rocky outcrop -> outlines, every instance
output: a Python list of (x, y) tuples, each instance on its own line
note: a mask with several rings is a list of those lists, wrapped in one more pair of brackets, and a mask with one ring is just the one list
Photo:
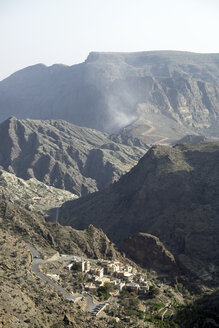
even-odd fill
[(93, 225), (89, 225), (88, 228), (82, 231), (77, 231), (79, 230), (72, 229), (71, 234), (74, 241), (78, 246), (82, 252), (83, 252), (87, 255), (86, 256), (98, 259), (99, 258), (121, 259), (122, 257), (120, 253), (116, 250), (115, 246), (108, 238), (102, 230), (100, 229), (95, 228)]
[(159, 146), (152, 147), (133, 169), (114, 184), (105, 190), (80, 199), (63, 204), (60, 213), (60, 222), (80, 229), (85, 228), (91, 223), (103, 229), (110, 239), (120, 245), (125, 238), (139, 232), (149, 233), (157, 237), (175, 257), (182, 255), (186, 256), (184, 264), (189, 268), (190, 264), (186, 265), (186, 258), (189, 258), (194, 268), (200, 268), (200, 264), (208, 272), (211, 265), (218, 266), (218, 217), (219, 177), (218, 167), (219, 155), (219, 142), (190, 144), (181, 144), (173, 147)]
[(18, 120), (13, 117), (0, 124), (0, 167), (9, 172), (17, 176), (26, 180), (34, 178), (47, 184), (54, 187), (67, 190), (79, 196), (93, 192), (103, 188), (115, 181), (137, 163), (140, 157), (142, 157), (146, 150), (138, 147), (132, 147), (116, 143), (110, 140), (107, 135), (96, 130), (79, 127), (64, 121), (50, 121)]
[(158, 237), (145, 233), (140, 233), (129, 237), (123, 241), (122, 248), (127, 255), (142, 266), (160, 273), (167, 273), (172, 275), (176, 274), (177, 270), (178, 270), (174, 256), (168, 251)]
[[(174, 51), (152, 51), (148, 52), (128, 53), (90, 53), (86, 61), (82, 64), (69, 67), (62, 65), (54, 65), (50, 67), (41, 64), (29, 67), (15, 73), (0, 83), (0, 106), (1, 110), (0, 121), (5, 120), (10, 114), (20, 118), (45, 119), (61, 119), (69, 121), (75, 124), (92, 128), (111, 133), (131, 124), (129, 131), (130, 135), (127, 142), (136, 144), (136, 138), (147, 144), (158, 143), (169, 143), (182, 137), (186, 134), (195, 133), (218, 137), (219, 113), (219, 104), (218, 54), (202, 54)], [(136, 122), (138, 127), (136, 132)], [(123, 133), (121, 138), (125, 138)]]
[(81, 328), (76, 324), (75, 319), (75, 314), (73, 313), (74, 314), (68, 313), (67, 312), (64, 316), (63, 321), (65, 326), (69, 326), (75, 328)]

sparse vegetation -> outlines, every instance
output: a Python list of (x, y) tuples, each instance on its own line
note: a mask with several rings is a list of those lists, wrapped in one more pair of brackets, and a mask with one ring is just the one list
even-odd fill
[(110, 291), (111, 293), (114, 289), (113, 285), (107, 282), (106, 282), (103, 284), (105, 285), (98, 288), (96, 293), (99, 298), (103, 301), (104, 300), (108, 300), (110, 296)]

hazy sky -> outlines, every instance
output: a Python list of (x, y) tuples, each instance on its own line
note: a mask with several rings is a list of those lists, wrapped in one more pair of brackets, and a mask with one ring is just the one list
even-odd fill
[(62, 63), (70, 65), (84, 61), (90, 51), (123, 51), (127, 52), (136, 51), (161, 50), (182, 50), (198, 52), (219, 52), (219, 42), (218, 38), (219, 26), (219, 0), (82, 0), (0, 0), (0, 80), (21, 68), (38, 63), (49, 65), (56, 63)]

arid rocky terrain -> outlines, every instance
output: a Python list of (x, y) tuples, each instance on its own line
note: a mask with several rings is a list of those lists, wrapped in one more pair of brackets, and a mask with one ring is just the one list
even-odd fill
[(40, 64), (28, 67), (11, 75), (11, 76), (0, 82), (0, 103), (1, 111), (0, 120), (3, 121), (12, 115), (18, 118), (47, 119), (62, 119), (78, 125), (97, 129), (101, 131), (113, 133), (130, 124), (129, 133), (135, 138), (139, 138), (148, 144), (157, 142), (170, 143), (189, 133), (203, 134), (209, 136), (218, 137), (218, 119), (219, 115), (218, 100), (219, 81), (218, 60), (218, 54), (202, 54), (174, 51), (151, 51), (147, 52), (127, 53), (105, 53), (91, 52), (84, 63), (70, 67), (62, 65), (47, 66)]
[(62, 204), (68, 200), (79, 198), (77, 196), (65, 190), (52, 187), (45, 184), (34, 178), (28, 180), (24, 180), (17, 177), (13, 174), (3, 170), (0, 170), (0, 198), (22, 206), (32, 211), (46, 216), (50, 215), (50, 210), (54, 209), (53, 210), (54, 214), (54, 221), (58, 219), (58, 209)]
[[(2, 327), (13, 328), (28, 327), (57, 328), (61, 327), (86, 328), (91, 325), (97, 328), (124, 328), (128, 327), (137, 328), (152, 327), (175, 327), (186, 327), (190, 324), (199, 324), (199, 327), (205, 327), (206, 322), (213, 322), (213, 328), (217, 321), (218, 296), (214, 287), (204, 286), (197, 282), (193, 286), (189, 284), (184, 285), (178, 282), (165, 284), (157, 278), (156, 274), (148, 272), (147, 276), (150, 283), (150, 290), (146, 298), (140, 299), (135, 295), (130, 295), (126, 290), (118, 297), (114, 299), (110, 306), (103, 314), (98, 317), (90, 315), (85, 309), (86, 305), (83, 300), (74, 304), (69, 302), (55, 289), (35, 274), (32, 264), (34, 259), (30, 251), (29, 244), (34, 245), (41, 257), (49, 260), (57, 257), (59, 253), (66, 254), (76, 254), (80, 256), (99, 259), (115, 259), (132, 265), (134, 264), (120, 254), (102, 231), (90, 226), (85, 231), (78, 231), (69, 227), (62, 227), (57, 223), (46, 223), (43, 217), (26, 210), (17, 205), (0, 200), (0, 241), (1, 247), (0, 274), (1, 290), (0, 305), (0, 323)], [(74, 274), (68, 270), (63, 262), (49, 262), (49, 265), (41, 265), (42, 272), (50, 272), (58, 268), (65, 272), (62, 277), (66, 276), (69, 282), (63, 281), (64, 285), (71, 287), (75, 285)], [(199, 294), (208, 291), (210, 294), (204, 298), (200, 298)], [(81, 278), (81, 273), (79, 273), (78, 282)], [(197, 293), (197, 287), (202, 289)], [(98, 298), (94, 296), (97, 302)]]
[[(219, 227), (218, 223), (219, 205), (219, 85), (218, 54), (200, 54), (176, 51), (151, 51), (135, 53), (90, 53), (84, 63), (72, 66), (56, 65), (48, 67), (41, 64), (28, 67), (17, 72), (0, 82), (0, 311), (0, 327), (9, 328), (88, 328), (206, 328), (219, 326), (218, 308), (219, 260)], [(81, 270), (85, 263), (95, 266), (89, 270)]]
[(120, 176), (129, 171), (146, 152), (146, 148), (125, 145), (114, 142), (105, 134), (96, 130), (79, 127), (67, 122), (59, 120), (55, 121), (20, 120), (13, 117), (0, 124), (0, 138), (2, 141), (0, 145), (0, 167), (5, 170), (15, 174), (17, 176), (26, 180), (32, 178), (36, 179), (54, 187), (67, 190), (79, 196), (101, 189), (113, 182), (119, 179)]
[(47, 283), (37, 277), (33, 272), (31, 266), (32, 259), (28, 244), (29, 243), (35, 246), (41, 255), (46, 258), (53, 256), (58, 252), (78, 255), (86, 257), (120, 259), (124, 258), (113, 246), (103, 232), (91, 226), (86, 231), (77, 231), (69, 227), (62, 227), (56, 223), (46, 223), (42, 216), (37, 215), (30, 212), (17, 205), (12, 204), (6, 201), (0, 201), (0, 242), (1, 246), (0, 255), (0, 277), (1, 285), (0, 289), (1, 293), (0, 302), (0, 326), (9, 328), (16, 327), (43, 327), (64, 327), (69, 326), (78, 328), (80, 327), (85, 328), (90, 323), (97, 327), (114, 327), (108, 322), (99, 322), (83, 311), (77, 306), (73, 306), (68, 302), (54, 289)]
[[(218, 199), (219, 191), (218, 176), (219, 143), (201, 143), (199, 144), (179, 144), (174, 147), (160, 146), (153, 146), (133, 169), (110, 187), (101, 192), (95, 193), (83, 198), (63, 204), (60, 215), (60, 223), (74, 226), (78, 229), (85, 228), (90, 223), (102, 228), (107, 235), (120, 246), (125, 238), (139, 232), (143, 232), (155, 235), (174, 256), (180, 266), (185, 270), (198, 276), (208, 279), (217, 279), (218, 255)], [(140, 244), (136, 248), (135, 260), (139, 251), (143, 255), (144, 249)]]

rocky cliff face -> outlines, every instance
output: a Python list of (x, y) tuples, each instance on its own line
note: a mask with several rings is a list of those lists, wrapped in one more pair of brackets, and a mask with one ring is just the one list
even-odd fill
[(132, 147), (116, 143), (112, 141), (104, 134), (95, 130), (79, 127), (63, 121), (56, 121), (18, 120), (13, 117), (0, 124), (0, 167), (24, 179), (36, 178), (38, 180), (57, 188), (65, 189), (79, 196), (101, 189), (116, 180), (123, 174), (129, 170), (142, 157), (146, 150), (138, 147)]
[(102, 228), (112, 240), (120, 244), (125, 237), (130, 236), (138, 232), (144, 232), (156, 235), (169, 251), (181, 262), (182, 266), (195, 269), (199, 276), (205, 276), (204, 270), (211, 271), (210, 266), (218, 266), (218, 207), (219, 185), (218, 163), (219, 157), (219, 143), (203, 143), (199, 144), (181, 144), (172, 148), (163, 146), (154, 146), (148, 152), (130, 172), (121, 178), (118, 182), (101, 192), (74, 201), (68, 202), (62, 206), (61, 219), (62, 224), (70, 224), (76, 228), (83, 228), (91, 223)]
[(31, 66), (15, 73), (0, 83), (0, 104), (1, 110), (0, 121), (5, 120), (10, 114), (20, 118), (49, 119), (63, 119), (76, 124), (109, 132), (113, 132), (135, 122), (134, 127), (128, 130), (131, 135), (147, 143), (170, 143), (186, 134), (197, 133), (218, 137), (219, 111), (219, 71), (218, 66), (219, 54), (198, 54), (185, 52), (165, 51), (155, 51), (153, 52), (125, 53), (91, 53), (84, 63), (70, 67), (59, 65), (48, 67), (41, 65)]
[(133, 236), (126, 238), (122, 244), (122, 248), (126, 254), (136, 262), (140, 264), (143, 267), (147, 267), (148, 269), (163, 273), (167, 273), (173, 275), (178, 271), (177, 265), (174, 256), (168, 251), (160, 240), (156, 237), (152, 235), (145, 233), (138, 233)]

